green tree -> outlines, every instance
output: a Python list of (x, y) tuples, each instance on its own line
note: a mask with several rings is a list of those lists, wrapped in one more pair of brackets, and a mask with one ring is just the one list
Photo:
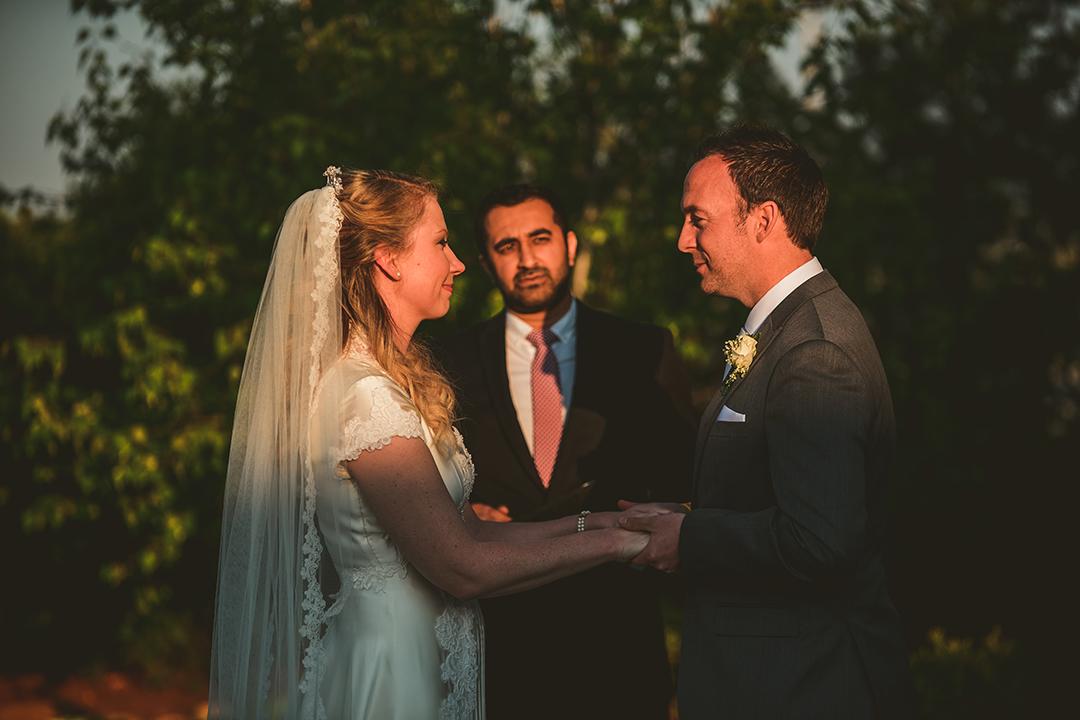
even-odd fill
[[(129, 651), (161, 645), (177, 638), (177, 627), (209, 628), (208, 606), (213, 596), (218, 520), (233, 405), (249, 328), (278, 224), (290, 200), (321, 181), (321, 171), (331, 162), (421, 170), (442, 178), (460, 156), (496, 155), (502, 142), (492, 109), (501, 99), (489, 88), (506, 87), (516, 35), (492, 41), (486, 5), (416, 2), (290, 4), (271, 2), (73, 3), (94, 15), (108, 16), (119, 7), (136, 7), (170, 51), (163, 64), (180, 72), (163, 76), (150, 58), (111, 69), (99, 47), (105, 38), (85, 36), (88, 93), (71, 113), (57, 117), (50, 130), (74, 182), (64, 223), (52, 216), (32, 221), (23, 213), (5, 224), (4, 251), (13, 275), (34, 272), (31, 292), (5, 284), (5, 302), (26, 310), (3, 336), (5, 465), (3, 527), (29, 550), (12, 559), (17, 575), (41, 578), (31, 594), (4, 595), (4, 630), (13, 644), (33, 636), (44, 657), (20, 660), (56, 665), (114, 646), (118, 625)], [(73, 590), (85, 612), (72, 612)], [(62, 658), (47, 647), (70, 647)]]
[[(743, 311), (735, 302), (703, 296), (689, 261), (674, 248), (681, 222), (680, 197), (689, 159), (698, 143), (718, 128), (746, 116), (787, 127), (799, 107), (788, 88), (777, 78), (768, 51), (781, 44), (798, 15), (799, 2), (694, 2), (690, 0), (627, 0), (620, 2), (552, 2), (531, 3), (545, 43), (523, 60), (532, 84), (519, 110), (522, 120), (513, 129), (520, 142), (509, 181), (525, 179), (556, 187), (567, 201), (580, 244), (575, 289), (586, 301), (625, 316), (671, 327), (698, 385), (713, 383), (724, 365), (718, 346), (741, 325)], [(480, 194), (490, 187), (473, 185)]]
[[(792, 103), (772, 74), (765, 50), (780, 41), (794, 16), (791, 3), (703, 3), (686, 0), (510, 3), (528, 22), (505, 22), (488, 0), (211, 1), (73, 0), (73, 9), (106, 19), (122, 8), (138, 10), (167, 52), (111, 68), (102, 50), (112, 31), (83, 34), (87, 92), (72, 112), (57, 116), (50, 129), (73, 183), (63, 214), (16, 212), (3, 216), (4, 304), (15, 309), (0, 341), (4, 480), (0, 486), (3, 538), (26, 549), (8, 557), (7, 576), (36, 578), (32, 592), (4, 594), (1, 624), (5, 645), (27, 647), (20, 664), (58, 667), (108, 653), (118, 626), (126, 658), (182, 662), (197, 643), (187, 634), (210, 627), (219, 512), (233, 406), (248, 333), (278, 224), (289, 202), (318, 183), (329, 163), (420, 172), (442, 182), (453, 241), (469, 243), (469, 210), (486, 190), (502, 182), (533, 178), (565, 193), (592, 260), (578, 282), (590, 300), (629, 315), (672, 325), (698, 370), (716, 366), (709, 346), (731, 328), (730, 303), (700, 297), (692, 271), (673, 251), (680, 186), (689, 152), (717, 123), (750, 113), (781, 122)], [(490, 313), (490, 286), (473, 263), (449, 318), (431, 329), (442, 333)]]

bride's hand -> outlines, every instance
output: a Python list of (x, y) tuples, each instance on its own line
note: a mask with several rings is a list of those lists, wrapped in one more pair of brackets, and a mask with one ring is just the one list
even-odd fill
[(620, 544), (617, 557), (617, 562), (627, 562), (638, 556), (645, 549), (649, 542), (651, 537), (650, 533), (640, 532), (633, 532), (623, 530), (619, 532), (619, 539)]
[(588, 531), (619, 528), (619, 518), (623, 513), (615, 511), (599, 511), (588, 514), (586, 517), (585, 528)]

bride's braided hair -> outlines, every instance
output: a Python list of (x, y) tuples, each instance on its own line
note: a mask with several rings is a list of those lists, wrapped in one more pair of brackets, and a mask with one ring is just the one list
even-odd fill
[(437, 188), (430, 182), (421, 178), (383, 170), (345, 170), (341, 172), (342, 187), (337, 191), (343, 219), (339, 239), (343, 318), (342, 335), (346, 344), (361, 331), (373, 355), (394, 381), (407, 391), (430, 429), (437, 444), (446, 452), (455, 444), (452, 429), (456, 401), (452, 388), (440, 371), (430, 352), (418, 338), (414, 337), (406, 352), (401, 352), (394, 342), (392, 317), (376, 288), (374, 275), (377, 270), (375, 255), (377, 249), (384, 246), (397, 253), (407, 250), (409, 233), (420, 220), (426, 198), (438, 199)]

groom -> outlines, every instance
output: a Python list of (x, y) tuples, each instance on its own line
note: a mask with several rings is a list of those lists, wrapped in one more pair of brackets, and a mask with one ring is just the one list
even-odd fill
[(820, 168), (800, 146), (772, 129), (742, 123), (702, 143), (684, 183), (679, 250), (690, 254), (705, 293), (735, 298), (751, 309), (741, 335), (726, 346), (729, 368), (699, 427), (690, 505), (624, 505), (623, 527), (655, 534), (636, 562), (688, 575), (678, 695), (680, 718), (912, 718), (917, 711), (900, 617), (887, 594), (882, 559), (884, 517), (895, 430), (890, 393), (875, 344), (860, 313), (812, 254), (829, 194)]

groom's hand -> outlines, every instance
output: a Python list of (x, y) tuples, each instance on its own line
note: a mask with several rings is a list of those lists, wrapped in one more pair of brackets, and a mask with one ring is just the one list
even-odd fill
[(683, 513), (687, 512), (686, 506), (675, 503), (636, 503), (624, 500), (618, 500), (618, 506), (623, 512), (621, 517), (641, 517), (672, 513)]
[(681, 525), (686, 515), (681, 512), (667, 511), (665, 512), (636, 515), (625, 513), (619, 520), (620, 526), (628, 530), (639, 532), (647, 532), (651, 535), (649, 543), (641, 553), (630, 562), (635, 565), (648, 565), (668, 573), (676, 572), (680, 567), (679, 544)]

